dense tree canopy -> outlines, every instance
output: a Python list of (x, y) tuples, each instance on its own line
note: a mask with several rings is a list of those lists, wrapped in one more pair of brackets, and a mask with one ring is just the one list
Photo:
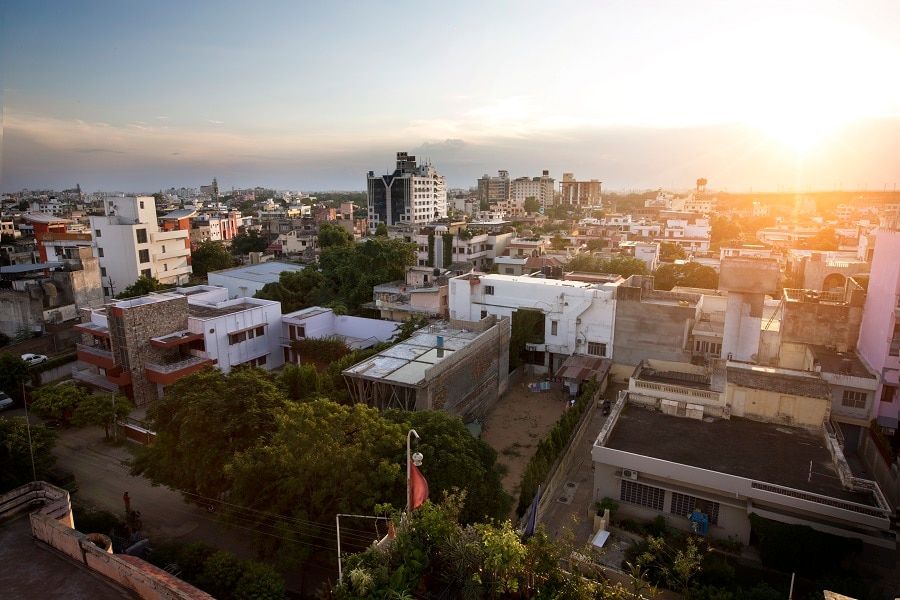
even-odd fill
[(168, 386), (164, 398), (148, 409), (148, 416), (157, 434), (156, 443), (144, 450), (135, 463), (135, 471), (144, 472), (155, 481), (207, 496), (214, 497), (228, 490), (232, 480), (226, 468), (235, 454), (267, 440), (273, 435), (280, 411), (287, 405), (287, 399), (266, 371), (249, 368), (237, 369), (226, 375), (214, 368), (207, 368)]
[(629, 256), (621, 255), (606, 259), (587, 254), (579, 254), (571, 259), (567, 265), (567, 270), (600, 273), (617, 274), (627, 278), (633, 275), (643, 275), (648, 273), (646, 265), (642, 260)]
[(28, 364), (21, 360), (20, 356), (9, 352), (0, 354), (0, 391), (4, 391), (13, 398), (22, 399), (22, 386), (28, 377)]
[(192, 262), (191, 261), (193, 275), (205, 278), (210, 271), (215, 271), (229, 268), (234, 265), (234, 260), (221, 242), (217, 241), (207, 240), (199, 244), (197, 248), (193, 250), (191, 254)]
[(351, 246), (354, 242), (353, 235), (341, 226), (328, 223), (324, 223), (319, 227), (318, 242), (320, 249), (324, 249), (339, 246)]
[(661, 242), (660, 245), (659, 258), (663, 261), (670, 262), (676, 260), (683, 260), (687, 258), (687, 254), (683, 247), (676, 243), (672, 242)]
[(333, 246), (323, 249), (320, 256), (320, 267), (331, 297), (338, 300), (352, 312), (357, 311), (360, 305), (371, 300), (373, 286), (387, 282), (403, 279), (407, 268), (415, 263), (414, 245), (400, 240), (374, 237), (355, 244)]
[(233, 238), (231, 248), (232, 253), (236, 255), (245, 255), (251, 252), (264, 252), (268, 246), (268, 241), (256, 231), (249, 231), (251, 232), (239, 234)]
[(91, 425), (103, 428), (106, 440), (110, 438), (110, 430), (114, 425), (116, 420), (128, 416), (132, 408), (131, 404), (124, 396), (107, 394), (100, 395), (94, 394), (83, 398), (75, 408), (73, 422), (77, 426)]
[(718, 275), (714, 269), (694, 262), (683, 264), (663, 264), (654, 272), (654, 288), (660, 290), (670, 290), (676, 286), (690, 287), (706, 289), (718, 289)]
[(311, 306), (327, 303), (330, 299), (324, 288), (325, 282), (324, 276), (313, 267), (308, 267), (298, 271), (285, 271), (280, 274), (279, 281), (265, 284), (255, 295), (255, 297), (281, 302), (282, 314), (290, 313)]
[(35, 413), (46, 418), (67, 420), (71, 418), (76, 408), (91, 395), (84, 388), (72, 383), (67, 383), (59, 385), (47, 385), (34, 393), (34, 399), (31, 406)]
[(523, 207), (524, 211), (529, 214), (536, 213), (540, 210), (540, 204), (538, 200), (534, 197), (528, 197), (524, 200)]
[[(28, 438), (28, 428), (24, 419), (0, 417), (0, 494), (33, 480)], [(34, 452), (35, 470), (37, 479), (45, 478), (47, 471), (56, 463), (52, 450), (56, 437), (54, 432), (43, 426), (32, 425), (30, 434)]]
[(119, 299), (127, 299), (146, 295), (161, 290), (172, 288), (172, 285), (162, 285), (156, 278), (151, 276), (141, 275), (137, 280), (116, 296)]

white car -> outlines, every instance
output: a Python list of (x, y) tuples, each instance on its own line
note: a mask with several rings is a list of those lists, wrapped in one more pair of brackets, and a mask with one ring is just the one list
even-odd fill
[(47, 362), (48, 358), (46, 355), (27, 353), (21, 355), (21, 359), (29, 365), (35, 365)]
[(4, 392), (0, 391), (0, 410), (4, 410), (12, 407), (14, 402), (13, 399)]

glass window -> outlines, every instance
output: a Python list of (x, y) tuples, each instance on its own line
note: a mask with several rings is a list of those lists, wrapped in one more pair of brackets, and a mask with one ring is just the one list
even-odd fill
[(485, 289), (485, 294), (488, 295), (494, 295), (494, 286), (486, 286)]
[(103, 248), (99, 247), (97, 249), (98, 253), (98, 257), (102, 258), (103, 256), (104, 258), (104, 253)]
[(141, 271), (141, 276), (148, 278), (152, 277), (151, 269), (145, 269)]
[(606, 343), (588, 342), (588, 354), (591, 355), (605, 357), (606, 353)]
[(680, 515), (686, 517), (690, 515), (696, 508), (708, 516), (710, 524), (717, 524), (720, 505), (719, 503), (702, 499), (689, 495), (672, 492), (672, 499), (670, 509), (670, 514)]
[(552, 322), (551, 320), (551, 335), (555, 336), (558, 335), (558, 321), (553, 320)]
[(136, 232), (137, 243), (143, 244), (148, 242), (146, 229), (137, 229)]
[(100, 236), (101, 238), (101, 231), (100, 229), (96, 229), (95, 232), (95, 237), (99, 238)]
[(139, 250), (139, 262), (142, 263), (146, 263), (150, 262), (150, 258), (149, 249), (141, 249), (143, 250)]
[(867, 394), (865, 392), (852, 390), (843, 390), (842, 397), (842, 405), (849, 408), (855, 408), (862, 409), (866, 407)]

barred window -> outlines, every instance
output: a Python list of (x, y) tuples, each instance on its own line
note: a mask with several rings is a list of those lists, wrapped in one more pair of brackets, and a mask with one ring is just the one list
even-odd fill
[(622, 480), (621, 484), (620, 499), (623, 501), (651, 508), (662, 511), (664, 506), (664, 499), (665, 491), (662, 489), (641, 484), (632, 481)]
[(866, 407), (867, 394), (865, 392), (852, 390), (844, 390), (842, 394), (842, 406), (861, 409)]
[(686, 517), (692, 513), (696, 508), (709, 517), (710, 524), (717, 524), (720, 504), (715, 502), (694, 497), (694, 496), (672, 492), (672, 497), (670, 513)]

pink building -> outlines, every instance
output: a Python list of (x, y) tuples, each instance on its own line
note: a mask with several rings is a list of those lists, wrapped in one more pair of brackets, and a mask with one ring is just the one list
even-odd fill
[(877, 231), (871, 272), (858, 343), (858, 355), (878, 377), (876, 417), (878, 423), (889, 435), (897, 431), (900, 410), (900, 398), (898, 376), (900, 372), (900, 258), (900, 228), (896, 223), (891, 226), (883, 226)]

